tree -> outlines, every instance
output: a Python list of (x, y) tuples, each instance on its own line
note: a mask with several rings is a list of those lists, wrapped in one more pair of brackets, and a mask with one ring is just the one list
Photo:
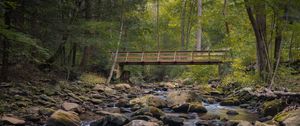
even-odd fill
[(202, 28), (201, 24), (202, 10), (202, 0), (198, 0), (198, 29), (197, 33), (196, 37), (197, 35), (196, 49), (197, 51), (201, 50), (202, 46), (201, 48), (202, 44)]
[(269, 73), (271, 69), (268, 59), (268, 49), (266, 45), (267, 36), (266, 31), (266, 8), (265, 1), (256, 1), (252, 3), (248, 0), (244, 0), (246, 9), (248, 14), (249, 19), (252, 25), (253, 30), (254, 30), (256, 41), (256, 56), (258, 71), (259, 76), (264, 80), (266, 81), (268, 78), (268, 73)]
[(183, 51), (185, 48), (185, 23), (186, 9), (186, 0), (182, 0), (182, 4), (181, 17), (181, 47)]

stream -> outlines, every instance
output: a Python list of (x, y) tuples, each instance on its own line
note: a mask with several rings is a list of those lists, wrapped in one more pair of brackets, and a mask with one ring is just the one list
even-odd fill
[[(191, 113), (177, 113), (172, 110), (169, 108), (165, 108), (161, 109), (166, 113), (164, 114), (174, 116), (181, 117), (185, 118), (184, 125), (185, 126), (196, 126), (196, 122), (198, 122), (202, 116), (216, 115), (220, 116), (220, 119), (235, 120), (243, 120), (251, 122), (256, 122), (254, 121), (258, 120), (259, 116), (256, 112), (252, 112), (251, 110), (245, 109), (238, 106), (222, 106), (218, 103), (211, 104), (203, 102), (203, 104), (207, 110), (207, 113), (203, 114)], [(166, 96), (168, 92), (168, 91), (147, 89), (143, 92), (148, 92), (144, 94), (140, 94), (140, 97), (145, 95), (147, 94), (151, 94), (159, 97), (166, 100)], [(239, 113), (237, 114), (239, 115), (231, 115), (225, 114), (229, 111), (227, 110), (233, 110)], [(80, 126), (90, 126), (90, 122), (82, 122), (82, 125)], [(131, 112), (129, 113), (123, 113), (126, 115), (130, 116), (132, 112), (131, 109), (132, 108), (124, 108), (126, 109)]]

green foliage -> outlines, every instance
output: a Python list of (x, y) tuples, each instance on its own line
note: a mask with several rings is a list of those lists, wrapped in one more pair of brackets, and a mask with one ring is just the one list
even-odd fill
[(205, 84), (209, 81), (207, 80), (218, 78), (218, 67), (216, 66), (208, 65), (206, 66), (192, 66), (187, 69), (189, 69), (188, 71), (183, 73), (182, 78), (190, 78), (200, 84)]
[(92, 73), (85, 73), (81, 75), (80, 78), (81, 81), (88, 84), (104, 84), (106, 80), (106, 79), (99, 75)]
[(6, 25), (0, 25), (0, 36), (2, 37), (9, 42), (12, 47), (9, 51), (13, 56), (16, 59), (21, 58), (21, 60), (32, 61), (39, 63), (44, 61), (45, 59), (49, 57), (49, 53), (48, 50), (41, 46), (37, 44), (40, 43), (40, 40), (33, 38), (30, 35), (19, 32), (12, 29), (6, 29), (4, 26)]
[(255, 76), (255, 75), (247, 73), (245, 70), (246, 70), (246, 67), (243, 63), (242, 65), (242, 60), (240, 59), (235, 59), (233, 62), (232, 66), (233, 72), (225, 76), (223, 80), (222, 78), (222, 84), (226, 85), (234, 83), (236, 83), (236, 82), (243, 85), (244, 86), (248, 86), (256, 84), (256, 81), (254, 80), (257, 80)]

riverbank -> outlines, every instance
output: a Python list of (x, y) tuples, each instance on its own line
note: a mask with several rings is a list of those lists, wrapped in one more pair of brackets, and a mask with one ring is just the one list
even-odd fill
[(227, 95), (222, 88), (213, 88), (208, 85), (184, 85), (182, 81), (151, 83), (139, 85), (121, 84), (116, 84), (108, 85), (79, 81), (72, 82), (49, 80), (45, 79), (26, 83), (1, 83), (1, 110), (1, 125), (24, 125), (37, 126), (46, 124), (49, 126), (57, 126), (61, 124), (71, 126), (83, 125), (88, 126), (117, 125), (126, 125), (130, 126), (139, 125), (153, 126), (158, 125), (179, 125), (194, 126), (207, 125), (211, 126), (218, 125), (233, 125), (237, 124), (262, 125), (278, 125), (286, 123), (298, 124), (299, 113), (293, 114), (288, 114), (299, 111), (299, 100), (293, 98), (294, 102), (284, 101), (280, 98), (264, 98), (253, 95), (250, 91), (259, 91), (259, 89), (254, 89), (244, 88)]

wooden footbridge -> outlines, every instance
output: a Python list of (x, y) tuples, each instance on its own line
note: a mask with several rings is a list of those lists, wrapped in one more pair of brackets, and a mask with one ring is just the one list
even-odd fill
[(113, 59), (116, 55), (117, 56), (117, 60), (116, 62), (120, 65), (208, 65), (221, 64), (230, 60), (230, 55), (228, 55), (228, 51), (226, 50), (215, 50), (213, 51), (155, 51), (135, 52), (120, 52), (116, 53), (112, 53), (112, 55)]

